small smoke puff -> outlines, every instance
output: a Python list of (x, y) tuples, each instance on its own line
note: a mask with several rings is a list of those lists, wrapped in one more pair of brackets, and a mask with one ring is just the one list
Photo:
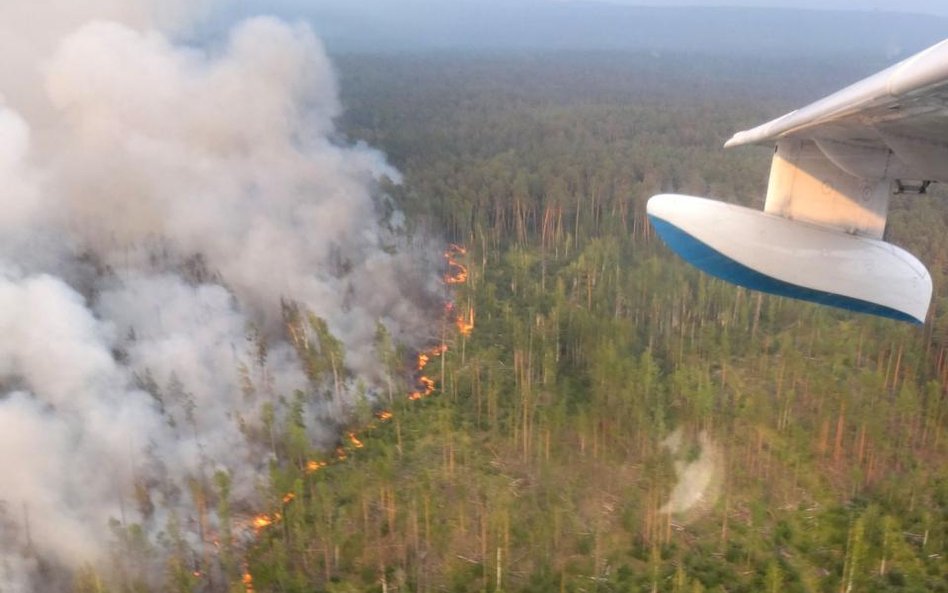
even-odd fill
[(659, 512), (669, 514), (684, 514), (692, 517), (710, 508), (718, 498), (723, 474), (721, 454), (718, 446), (714, 443), (706, 431), (702, 431), (698, 437), (699, 451), (696, 458), (690, 459), (688, 455), (688, 447), (681, 429), (677, 429), (661, 443), (675, 458), (674, 465), (677, 481), (670, 494), (667, 502), (661, 507)]

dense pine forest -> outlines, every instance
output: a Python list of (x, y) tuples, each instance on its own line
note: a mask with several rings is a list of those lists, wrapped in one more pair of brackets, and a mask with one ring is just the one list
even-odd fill
[[(948, 205), (939, 194), (895, 201), (887, 234), (928, 261), (938, 293), (930, 323), (917, 327), (747, 292), (701, 274), (674, 258), (651, 233), (643, 210), (651, 194), (669, 190), (759, 204), (767, 180), (769, 150), (720, 150), (729, 133), (773, 116), (874, 68), (854, 61), (777, 63), (605, 54), (555, 56), (344, 57), (339, 61), (348, 135), (382, 148), (405, 175), (404, 183), (390, 188), (412, 223), (466, 247), (467, 282), (453, 287), (456, 307), (474, 313), (475, 330), (466, 337), (453, 328), (432, 328), (433, 345), (446, 336), (447, 351), (429, 364), (437, 389), (422, 402), (395, 396), (390, 419), (361, 434), (358, 449), (347, 441), (348, 461), (313, 473), (291, 466), (274, 472), (271, 497), (283, 520), (262, 534), (248, 557), (254, 588), (260, 591), (948, 591), (948, 444), (946, 440), (946, 300), (941, 294), (948, 257)], [(396, 393), (410, 393), (412, 378), (396, 364), (391, 371)], [(689, 487), (700, 490), (688, 504), (674, 506)], [(371, 418), (365, 411), (356, 426), (364, 430)]]
[[(446, 333), (447, 352), (430, 363), (437, 390), (421, 402), (395, 397), (392, 420), (366, 431), (346, 462), (312, 474), (292, 468), (273, 474), (273, 506), (283, 508), (283, 524), (263, 532), (249, 555), (253, 586), (260, 591), (948, 591), (948, 458), (946, 454), (946, 301), (942, 294), (948, 255), (944, 193), (894, 201), (888, 239), (921, 254), (933, 273), (937, 295), (930, 323), (917, 327), (747, 292), (701, 274), (674, 258), (651, 233), (643, 210), (653, 192), (675, 191), (759, 204), (766, 184), (769, 150), (720, 150), (727, 136), (873, 70), (875, 65), (848, 60), (777, 63), (609, 54), (555, 56), (345, 57), (339, 61), (348, 135), (382, 148), (405, 175), (404, 184), (389, 188), (414, 224), (466, 247), (467, 282), (454, 287), (456, 306), (477, 313), (471, 335), (434, 327), (433, 345)], [(676, 511), (669, 499), (687, 464), (706, 469), (696, 501)], [(411, 377), (393, 367), (402, 394), (412, 390)], [(285, 492), (296, 493), (291, 504), (280, 503)]]
[[(881, 67), (841, 55), (821, 61), (602, 53), (525, 54), (338, 56), (336, 64), (342, 90), (344, 142), (363, 141), (382, 150), (405, 178), (383, 188), (405, 214), (407, 232), (452, 244), (445, 296), (452, 309), (432, 332), (426, 365), (379, 326), (377, 352), (386, 367), (389, 389), (356, 405), (334, 451), (307, 441), (302, 405), (281, 420), (261, 409), (267, 439), (284, 463), (274, 464), (266, 489), (270, 507), (248, 539), (231, 534), (227, 475), (218, 475), (206, 502), (221, 517), (220, 576), (214, 584), (202, 580), (182, 542), (170, 535), (169, 591), (218, 590), (271, 592), (755, 592), (948, 591), (948, 297), (948, 193), (896, 198), (889, 218), (888, 239), (918, 254), (932, 272), (936, 294), (928, 324), (915, 326), (749, 292), (702, 274), (674, 257), (655, 236), (645, 217), (645, 201), (656, 192), (673, 191), (760, 205), (771, 158), (768, 148), (721, 149), (729, 134), (775, 116)], [(332, 384), (343, 366), (330, 336), (320, 334), (324, 350), (305, 362), (314, 383)], [(286, 325), (321, 322), (285, 305)], [(77, 578), (77, 591), (102, 586), (91, 574)], [(126, 532), (122, 554), (136, 554)], [(418, 382), (422, 368), (434, 385)]]

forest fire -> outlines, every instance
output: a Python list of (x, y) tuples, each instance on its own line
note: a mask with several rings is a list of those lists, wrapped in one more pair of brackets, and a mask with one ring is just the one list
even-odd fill
[(466, 337), (470, 335), (474, 328), (474, 308), (469, 308), (467, 316), (461, 315), (455, 319), (455, 325), (458, 331), (462, 336)]
[(429, 356), (425, 353), (420, 353), (418, 356), (416, 366), (416, 371), (422, 371), (427, 364), (429, 360)]
[[(443, 355), (448, 349), (447, 344), (443, 341), (429, 349), (418, 352), (415, 363), (415, 389), (406, 395), (410, 401), (416, 401), (432, 395), (437, 388), (436, 380), (422, 373), (433, 359)], [(348, 431), (344, 440), (335, 450), (333, 457), (329, 461), (315, 460), (308, 460), (303, 467), (304, 474), (310, 475), (330, 465), (345, 461), (348, 457), (347, 445), (354, 449), (364, 448), (365, 444), (355, 431)], [(448, 272), (443, 278), (445, 285), (454, 285), (466, 282), (468, 278), (468, 268), (456, 259), (466, 254), (466, 248), (452, 243), (444, 254), (448, 267)], [(466, 314), (459, 314), (454, 303), (449, 301), (444, 305), (445, 315), (444, 322), (453, 324), (459, 334), (465, 337), (471, 334), (474, 327), (474, 309), (468, 306)], [(258, 535), (263, 530), (282, 519), (282, 515), (277, 512), (271, 514), (262, 513), (252, 518), (250, 524)], [(254, 593), (253, 578), (249, 568), (245, 563), (242, 580), (246, 593)], [(394, 413), (390, 410), (380, 410), (373, 413), (376, 419), (384, 422), (393, 419)], [(293, 503), (297, 496), (292, 492), (288, 492), (282, 498), (282, 504), (287, 505)], [(287, 324), (292, 339), (306, 342), (301, 336), (295, 335), (293, 324)], [(372, 422), (364, 430), (371, 430), (376, 426)]]
[(431, 395), (435, 390), (435, 380), (423, 375), (417, 378), (420, 389), (411, 392), (408, 397), (411, 401), (415, 401)]
[(475, 323), (475, 315), (473, 307), (469, 306), (466, 313), (458, 313), (458, 308), (452, 301), (445, 304), (445, 315), (452, 320), (455, 327), (462, 337), (468, 337), (473, 331)]
[(241, 581), (244, 586), (245, 593), (254, 593), (253, 580), (252, 575), (245, 566), (241, 579)]
[(327, 465), (326, 461), (308, 460), (306, 464), (304, 469), (306, 474), (311, 474), (321, 469)]
[(435, 387), (435, 381), (425, 376), (419, 377), (419, 381), (424, 388), (425, 395), (430, 395), (434, 391)]
[(431, 395), (435, 390), (435, 381), (426, 375), (421, 374), (430, 361), (434, 358), (443, 355), (447, 350), (447, 345), (443, 343), (426, 351), (419, 353), (417, 357), (416, 370), (418, 374), (416, 381), (416, 389), (407, 394), (410, 401), (415, 401)]
[(468, 268), (455, 258), (466, 255), (466, 248), (455, 244), (450, 244), (444, 255), (448, 266), (448, 271), (443, 278), (444, 284), (452, 285), (465, 283), (468, 278)]
[(432, 394), (435, 389), (435, 381), (429, 377), (421, 374), (430, 361), (434, 358), (443, 355), (447, 350), (447, 345), (443, 343), (421, 353), (417, 354), (416, 371), (419, 375), (416, 379), (416, 389), (407, 394), (410, 401), (416, 401)]
[(447, 347), (445, 344), (441, 344), (426, 351), (420, 352), (417, 356), (416, 369), (417, 373), (423, 371), (432, 358), (440, 356), (447, 351)]
[(268, 527), (280, 518), (280, 514), (275, 512), (272, 516), (269, 514), (263, 513), (254, 517), (251, 522), (252, 527), (258, 532)]

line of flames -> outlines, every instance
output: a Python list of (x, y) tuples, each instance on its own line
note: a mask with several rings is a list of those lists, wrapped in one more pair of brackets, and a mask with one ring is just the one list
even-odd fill
[[(416, 387), (406, 395), (410, 401), (416, 401), (432, 395), (437, 389), (435, 380), (425, 375), (424, 371), (431, 360), (443, 355), (448, 349), (447, 344), (443, 342), (431, 348), (418, 353), (415, 367)], [(466, 283), (470, 275), (467, 266), (457, 260), (466, 255), (467, 251), (462, 245), (450, 244), (444, 254), (447, 270), (442, 281), (448, 286)], [(473, 307), (468, 306), (465, 313), (460, 313), (455, 303), (448, 301), (445, 305), (445, 315), (455, 327), (461, 336), (466, 337), (473, 331), (475, 316)], [(330, 460), (308, 460), (303, 468), (305, 475), (310, 475), (332, 464), (345, 461), (348, 456), (346, 447), (339, 446)], [(282, 513), (276, 511), (272, 513), (261, 513), (251, 518), (250, 525), (256, 534), (282, 520)], [(254, 593), (253, 578), (246, 559), (242, 567), (242, 581), (246, 593)], [(347, 440), (353, 449), (364, 448), (364, 443), (354, 431), (346, 432)], [(388, 422), (395, 416), (391, 410), (384, 410), (375, 411), (374, 417), (380, 422)], [(283, 506), (290, 504), (297, 496), (292, 492), (288, 492), (282, 498)], [(363, 429), (367, 433), (377, 427), (374, 421)]]
[[(415, 401), (431, 395), (437, 389), (435, 380), (425, 375), (421, 374), (432, 359), (441, 356), (448, 348), (442, 344), (425, 351), (418, 353), (416, 361), (417, 389), (409, 392), (407, 396), (410, 401)], [(344, 446), (338, 446), (330, 460), (308, 460), (303, 468), (305, 474), (310, 475), (330, 465), (345, 461), (348, 457), (348, 449)], [(282, 519), (282, 514), (276, 511), (272, 513), (262, 513), (253, 517), (250, 522), (250, 526), (258, 533)], [(365, 445), (355, 432), (350, 431), (345, 434), (349, 444), (355, 449), (363, 448)], [(389, 422), (394, 416), (393, 411), (384, 409), (375, 412), (374, 416), (378, 422)], [(293, 501), (296, 495), (292, 492), (288, 492), (281, 498), (284, 505)], [(373, 422), (366, 426), (364, 430), (368, 432), (376, 428), (377, 424)]]
[(468, 278), (468, 268), (457, 260), (457, 258), (465, 256), (467, 252), (464, 247), (454, 244), (450, 244), (444, 255), (448, 267), (448, 271), (443, 277), (444, 283), (449, 285), (462, 284), (466, 282)]

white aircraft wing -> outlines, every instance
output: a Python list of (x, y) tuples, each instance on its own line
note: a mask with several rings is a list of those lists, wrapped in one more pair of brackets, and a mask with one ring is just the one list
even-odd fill
[(653, 197), (647, 206), (651, 221), (668, 245), (688, 261), (714, 275), (748, 288), (923, 324), (931, 301), (932, 281), (925, 267), (911, 254), (883, 240), (890, 195), (894, 193), (924, 193), (932, 181), (948, 182), (948, 39), (889, 68), (814, 103), (732, 137), (725, 147), (749, 144), (775, 144), (764, 212), (695, 197), (667, 194)]

